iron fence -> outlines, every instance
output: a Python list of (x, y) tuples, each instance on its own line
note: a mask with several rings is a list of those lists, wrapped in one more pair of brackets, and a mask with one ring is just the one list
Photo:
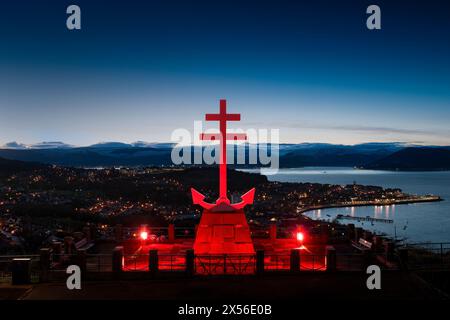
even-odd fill
[(326, 255), (322, 254), (302, 254), (300, 260), (300, 270), (303, 271), (325, 271), (326, 269)]
[(336, 269), (339, 271), (359, 271), (363, 270), (364, 264), (364, 258), (363, 254), (357, 253), (349, 253), (347, 254), (337, 254), (336, 257)]
[(186, 257), (185, 255), (177, 254), (159, 254), (158, 257), (158, 268), (159, 270), (168, 271), (184, 271), (186, 268)]
[(111, 272), (112, 270), (112, 254), (88, 254), (86, 257), (86, 270), (89, 272)]
[[(407, 249), (408, 252), (407, 261), (401, 261), (407, 265), (410, 270), (426, 270), (435, 269), (446, 270), (450, 269), (450, 243), (413, 243), (409, 244), (405, 244), (398, 249)], [(400, 255), (400, 259), (405, 258)]]
[(226, 254), (224, 255), (195, 255), (195, 270), (197, 274), (209, 275), (222, 274), (235, 274), (239, 275), (246, 274), (253, 274), (255, 271), (255, 264), (256, 262), (255, 255), (252, 254), (248, 255), (231, 255)]
[(290, 268), (290, 255), (288, 254), (268, 254), (270, 255), (265, 255), (264, 260), (264, 269), (265, 271), (284, 270), (289, 270)]
[[(401, 245), (394, 253), (372, 252), (370, 256), (360, 252), (336, 253), (336, 271), (363, 271), (368, 262), (369, 257), (371, 262), (377, 263), (375, 259), (381, 259), (387, 264), (379, 263), (384, 268), (389, 268), (389, 264), (398, 269), (404, 262), (411, 271), (435, 271), (450, 270), (450, 243), (416, 243)], [(195, 255), (193, 265), (195, 273), (201, 275), (236, 274), (240, 275), (247, 274), (255, 274), (257, 261), (255, 254), (226, 254), (224, 255)], [(59, 279), (66, 276), (66, 270), (69, 265), (84, 262), (87, 272), (112, 272), (113, 254), (56, 254), (52, 253), (50, 259), (48, 269), (51, 279)], [(12, 259), (17, 258), (31, 258), (31, 273), (32, 281), (38, 282), (42, 267), (39, 255), (6, 255), (0, 257), (0, 282), (11, 282), (12, 270)], [(172, 272), (187, 270), (186, 252), (176, 253), (157, 253), (157, 270)], [(278, 253), (272, 253), (264, 255), (264, 272), (279, 271), (289, 271), (291, 267), (291, 255), (285, 251)], [(319, 254), (300, 252), (300, 271), (323, 271), (327, 269), (327, 260), (325, 254)], [(123, 254), (123, 271), (149, 271), (150, 254)], [(401, 253), (401, 249), (407, 249), (406, 259)]]
[(148, 271), (149, 254), (125, 254), (123, 257), (123, 270), (126, 271)]

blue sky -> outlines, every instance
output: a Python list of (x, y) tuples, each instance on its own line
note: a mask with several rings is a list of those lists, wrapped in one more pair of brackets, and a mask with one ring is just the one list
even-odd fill
[[(177, 128), (193, 129), (193, 120), (202, 120), (204, 113), (217, 111), (220, 97), (228, 100), (230, 111), (242, 112), (242, 123), (232, 125), (241, 128), (279, 128), (282, 143), (323, 142), (350, 144), (375, 141), (394, 141), (446, 145), (450, 144), (450, 18), (450, 4), (446, 1), (310, 1), (303, 3), (296, 1), (62, 1), (18, 1), (2, 1), (0, 8), (0, 144), (12, 141), (27, 143), (57, 140), (76, 145), (86, 145), (102, 141), (169, 141), (172, 131)], [(68, 31), (65, 26), (67, 6), (72, 3), (80, 5), (82, 13), (82, 31)], [(382, 30), (368, 31), (365, 25), (367, 5), (377, 3), (382, 10)]]

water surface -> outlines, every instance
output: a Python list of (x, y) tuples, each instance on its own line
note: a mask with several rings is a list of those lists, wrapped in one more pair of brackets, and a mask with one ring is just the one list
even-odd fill
[[(357, 217), (367, 217), (394, 219), (394, 224), (362, 222), (352, 221), (357, 226), (383, 233), (400, 238), (406, 238), (410, 242), (450, 242), (450, 171), (438, 172), (402, 172), (367, 170), (348, 168), (308, 167), (299, 169), (280, 169), (277, 175), (268, 175), (269, 181), (292, 182), (307, 182), (327, 184), (338, 184), (342, 185), (355, 183), (365, 185), (373, 185), (401, 189), (405, 192), (412, 194), (432, 194), (441, 196), (444, 200), (440, 202), (410, 204), (402, 205), (336, 208), (315, 210), (304, 214), (315, 219), (332, 220), (337, 214), (350, 215)], [(259, 172), (259, 170), (245, 170), (251, 172)]]

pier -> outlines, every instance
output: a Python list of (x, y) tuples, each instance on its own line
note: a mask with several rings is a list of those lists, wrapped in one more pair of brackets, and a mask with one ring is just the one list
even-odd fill
[(368, 216), (364, 217), (358, 217), (347, 215), (338, 214), (336, 217), (336, 220), (346, 219), (350, 220), (363, 221), (377, 222), (386, 223), (393, 223), (393, 220), (391, 219), (373, 218)]

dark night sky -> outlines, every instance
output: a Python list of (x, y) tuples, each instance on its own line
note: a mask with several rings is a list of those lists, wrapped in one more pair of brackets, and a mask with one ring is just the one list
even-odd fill
[[(326, 142), (350, 144), (371, 141), (401, 141), (432, 144), (450, 144), (450, 40), (450, 2), (446, 1), (251, 1), (40, 1), (1, 1), (0, 10), (0, 145), (10, 141), (29, 143), (58, 140), (77, 145), (83, 145), (103, 141), (169, 141), (171, 132), (180, 126), (192, 130), (194, 120), (201, 120), (205, 112), (217, 111), (219, 98), (228, 98), (230, 110), (242, 112), (241, 128), (279, 128), (282, 142)], [(80, 5), (82, 14), (82, 31), (66, 30), (66, 7), (70, 4)], [(382, 30), (370, 31), (366, 28), (366, 9), (369, 4), (379, 4), (382, 14)]]

